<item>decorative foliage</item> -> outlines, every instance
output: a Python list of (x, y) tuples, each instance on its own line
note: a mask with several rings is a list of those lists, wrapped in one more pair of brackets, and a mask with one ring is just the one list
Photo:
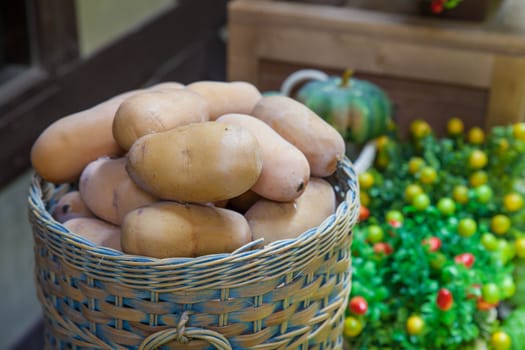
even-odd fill
[(503, 305), (507, 305), (510, 297), (515, 302), (516, 285), (520, 283), (513, 274), (515, 264), (525, 257), (525, 213), (523, 180), (525, 176), (525, 124), (493, 128), (487, 136), (477, 127), (465, 134), (462, 121), (454, 117), (448, 122), (447, 137), (437, 138), (428, 124), (420, 119), (411, 124), (409, 140), (399, 140), (396, 130), (379, 139), (375, 167), (360, 176), (362, 211), (361, 222), (356, 226), (352, 249), (354, 273), (351, 300), (362, 298), (367, 304), (366, 314), (355, 312), (355, 308), (349, 307), (347, 315), (360, 325), (359, 332), (346, 333), (352, 349), (474, 349), (480, 340), (490, 343), (498, 342), (498, 349), (509, 349), (517, 332), (507, 334), (501, 327), (497, 311)]

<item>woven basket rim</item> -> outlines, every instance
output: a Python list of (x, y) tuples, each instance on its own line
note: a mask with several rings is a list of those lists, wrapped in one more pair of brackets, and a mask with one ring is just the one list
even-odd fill
[[(44, 196), (45, 188), (41, 185), (50, 186), (55, 190), (65, 185), (56, 185), (43, 180), (35, 171), (33, 174), (28, 198), (29, 208), (35, 216), (39, 217), (41, 221), (45, 223), (47, 229), (52, 231), (63, 239), (87, 252), (94, 257), (106, 260), (116, 260), (129, 266), (153, 266), (160, 270), (164, 265), (166, 269), (173, 269), (175, 265), (179, 268), (188, 266), (214, 264), (233, 261), (237, 262), (249, 261), (262, 256), (272, 256), (291, 249), (302, 246), (312, 240), (316, 240), (326, 232), (330, 232), (336, 223), (336, 218), (348, 214), (352, 202), (359, 202), (357, 175), (350, 159), (345, 156), (339, 163), (338, 168), (342, 166), (347, 173), (352, 177), (356, 185), (356, 191), (346, 191), (343, 199), (338, 205), (335, 212), (326, 218), (319, 226), (309, 229), (295, 238), (276, 241), (262, 247), (251, 250), (253, 246), (261, 241), (255, 241), (251, 242), (231, 253), (208, 254), (196, 257), (180, 257), (158, 258), (129, 254), (110, 248), (97, 245), (70, 230), (62, 224), (54, 219), (44, 203)], [(355, 205), (354, 210), (358, 210), (359, 205)], [(351, 227), (356, 223), (351, 222)]]

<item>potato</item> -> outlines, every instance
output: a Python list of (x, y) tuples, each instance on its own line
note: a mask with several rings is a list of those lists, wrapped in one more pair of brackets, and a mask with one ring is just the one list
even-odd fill
[(132, 96), (123, 101), (116, 112), (113, 124), (113, 135), (118, 144), (125, 150), (129, 150), (135, 140), (144, 135), (168, 130), (173, 128), (191, 123), (208, 121), (209, 117), (209, 110), (207, 101), (198, 94), (188, 90), (180, 89), (174, 89), (163, 91), (146, 91)]
[(106, 158), (101, 158), (90, 163), (84, 170), (81, 175), (79, 183), (79, 190), (82, 198), (90, 210), (98, 217), (113, 224), (120, 225), (125, 215), (129, 212), (137, 208), (157, 201), (155, 197), (139, 188), (130, 178), (125, 168), (126, 162), (126, 158), (118, 158), (114, 159)]
[(254, 108), (251, 114), (269, 125), (283, 137), (303, 152), (309, 162), (312, 176), (321, 177), (329, 176), (335, 172), (339, 160), (343, 159), (345, 152), (345, 144), (344, 140), (337, 130), (332, 127), (316, 114), (304, 105), (286, 96), (266, 96), (261, 99)]
[(308, 161), (302, 152), (283, 138), (267, 124), (260, 120), (251, 116), (242, 114), (227, 114), (218, 118), (217, 121), (242, 127), (250, 131), (257, 139), (261, 147), (263, 164), (261, 175), (251, 190), (263, 197), (274, 201), (289, 202), (300, 196), (303, 192), (308, 182), (310, 175), (310, 170)]
[(72, 232), (83, 237), (96, 245), (110, 248), (121, 251), (121, 233), (120, 228), (95, 218), (73, 218), (62, 224)]
[(94, 215), (85, 204), (82, 199), (80, 195), (79, 191), (71, 191), (62, 196), (59, 200), (54, 210), (53, 211), (52, 215), (57, 221), (62, 223), (73, 218), (82, 217), (94, 217)]
[[(92, 161), (104, 156), (117, 156), (125, 153), (113, 138), (112, 126), (115, 113), (122, 102), (129, 97), (144, 90), (135, 90), (123, 93), (88, 109), (63, 117), (50, 125), (41, 133), (33, 145), (31, 151), (31, 163), (38, 174), (47, 181), (55, 183), (63, 183), (76, 181), (87, 164)], [(169, 87), (173, 88), (178, 83), (160, 83), (149, 88), (163, 90)]]
[(252, 234), (254, 240), (264, 238), (264, 244), (268, 244), (277, 240), (295, 238), (307, 230), (318, 226), (328, 217), (335, 212), (336, 201), (335, 200), (335, 194), (331, 185), (325, 180), (318, 178), (311, 178), (303, 194), (293, 202), (285, 203), (278, 202), (262, 199), (258, 201), (244, 214), (249, 224)]
[(255, 86), (246, 82), (226, 82), (204, 81), (200, 81), (187, 85), (187, 89), (191, 90), (201, 95), (208, 101), (210, 108), (210, 120), (215, 120), (220, 116), (229, 113), (240, 113), (249, 114), (262, 95)]
[(130, 149), (127, 158), (127, 170), (133, 180), (142, 188), (158, 198), (183, 202), (195, 202), (199, 203), (214, 202), (235, 197), (251, 188), (255, 183), (260, 175), (262, 167), (261, 149), (254, 135), (247, 130), (238, 126), (215, 122), (204, 122), (191, 124), (160, 133), (146, 135), (137, 140)]
[(178, 257), (195, 257), (208, 254), (223, 253), (229, 253), (251, 242), (251, 234), (247, 223), (242, 215), (230, 210), (212, 207), (190, 204), (181, 204), (174, 202), (160, 202), (132, 211), (126, 216), (122, 225), (122, 245), (123, 251), (129, 254), (141, 255), (159, 258)]
[(112, 134), (113, 117), (120, 103), (136, 92), (129, 92), (114, 97), (91, 108), (59, 119), (46, 128), (38, 138), (31, 149), (31, 162), (37, 173), (45, 180), (55, 183), (75, 182), (84, 168), (88, 163), (102, 156), (114, 156), (123, 154), (123, 151), (115, 141)]
[(229, 200), (228, 203), (227, 208), (231, 209), (243, 214), (254, 204), (262, 197), (251, 190), (249, 190), (244, 193), (236, 197)]

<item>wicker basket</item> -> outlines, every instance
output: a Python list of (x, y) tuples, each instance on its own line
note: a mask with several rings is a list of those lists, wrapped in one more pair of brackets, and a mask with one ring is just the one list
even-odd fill
[(33, 230), (35, 246), (35, 274), (37, 293), (44, 312), (46, 349), (274, 349), (343, 349), (342, 331), (344, 314), (351, 285), (351, 230), (357, 219), (359, 203), (356, 175), (350, 161), (345, 159), (330, 180), (340, 200), (335, 214), (325, 220), (318, 228), (309, 230), (296, 239), (279, 241), (260, 249), (252, 250), (249, 245), (231, 254), (210, 255), (197, 258), (154, 259), (124, 254), (114, 250), (96, 246), (71, 232), (53, 219), (49, 213), (60, 196), (69, 190), (68, 186), (54, 186), (34, 176), (29, 195), (29, 215)]

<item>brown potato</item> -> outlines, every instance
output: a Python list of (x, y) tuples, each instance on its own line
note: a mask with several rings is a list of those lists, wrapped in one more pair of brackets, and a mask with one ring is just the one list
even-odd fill
[(256, 138), (247, 130), (238, 126), (215, 122), (205, 122), (191, 124), (160, 133), (143, 136), (134, 143), (128, 154), (127, 170), (133, 180), (142, 188), (158, 198), (183, 202), (195, 202), (199, 203), (214, 202), (235, 197), (251, 188), (257, 180), (261, 172), (262, 166), (261, 150)]
[(95, 218), (73, 218), (62, 224), (72, 232), (83, 237), (96, 245), (110, 248), (121, 251), (121, 232), (119, 227)]
[(237, 81), (233, 82), (200, 81), (187, 85), (187, 89), (191, 90), (201, 95), (208, 101), (210, 108), (210, 120), (215, 120), (220, 116), (229, 113), (240, 113), (249, 114), (262, 95), (255, 86), (247, 82)]
[(345, 144), (344, 140), (337, 130), (332, 127), (316, 114), (304, 105), (286, 96), (266, 96), (261, 99), (254, 108), (251, 114), (269, 125), (283, 137), (303, 152), (309, 162), (311, 175), (318, 177), (325, 177), (334, 173), (338, 163), (345, 156)]
[(79, 183), (79, 190), (82, 198), (88, 207), (97, 217), (114, 224), (119, 225), (127, 213), (137, 208), (158, 201), (155, 197), (139, 188), (130, 178), (125, 168), (126, 162), (126, 158), (118, 158), (114, 159), (106, 158), (100, 158), (87, 166), (82, 173)]
[(114, 115), (121, 102), (137, 92), (133, 91), (116, 96), (89, 109), (64, 117), (53, 123), (44, 130), (33, 145), (31, 152), (31, 162), (36, 171), (43, 179), (55, 183), (73, 182), (77, 180), (85, 166), (90, 162), (102, 156), (114, 156), (123, 154), (123, 151), (114, 140), (111, 129)]
[(276, 201), (287, 202), (291, 201), (300, 196), (303, 192), (308, 182), (310, 175), (310, 170), (308, 161), (302, 152), (283, 138), (267, 124), (257, 118), (243, 114), (227, 114), (218, 118), (217, 121), (242, 127), (250, 131), (257, 139), (261, 147), (263, 165), (261, 174), (254, 186), (250, 189), (263, 197)]
[(208, 121), (209, 117), (209, 110), (207, 101), (198, 94), (188, 90), (182, 89), (173, 89), (164, 91), (147, 91), (133, 95), (122, 102), (116, 113), (113, 124), (113, 135), (118, 144), (127, 151), (137, 139), (143, 135), (165, 131), (180, 126), (192, 123)]
[(244, 214), (249, 224), (254, 241), (263, 237), (265, 245), (278, 240), (285, 239), (295, 238), (307, 230), (318, 226), (328, 217), (335, 212), (335, 204), (336, 206), (335, 194), (331, 185), (325, 180), (318, 178), (311, 178), (303, 194), (293, 202), (285, 203), (278, 202), (262, 199), (257, 202)]
[(82, 217), (94, 217), (94, 215), (85, 204), (82, 199), (80, 195), (79, 191), (71, 191), (62, 196), (59, 200), (54, 210), (53, 211), (52, 215), (57, 221), (62, 223), (73, 218)]
[[(50, 125), (41, 133), (33, 145), (31, 151), (31, 163), (38, 174), (47, 181), (55, 183), (75, 182), (88, 163), (104, 156), (116, 156), (121, 155), (125, 152), (117, 143), (113, 137), (112, 126), (115, 114), (121, 103), (127, 98), (145, 90), (135, 90), (120, 94), (110, 99), (90, 108), (61, 118)], [(157, 89), (162, 90), (174, 87), (176, 83), (160, 83), (149, 88), (153, 90)]]
[(181, 204), (173, 202), (161, 202), (134, 210), (127, 215), (122, 225), (122, 247), (125, 253), (161, 258), (178, 257), (195, 257), (208, 254), (223, 253), (229, 253), (251, 242), (251, 235), (248, 224), (242, 215), (230, 210), (212, 207), (188, 204)]

